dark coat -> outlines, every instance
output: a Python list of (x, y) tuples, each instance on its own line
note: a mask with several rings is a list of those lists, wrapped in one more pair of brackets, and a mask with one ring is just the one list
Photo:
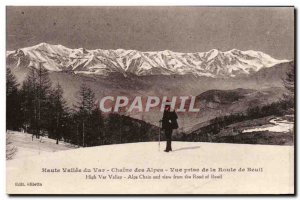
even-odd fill
[(165, 110), (163, 114), (162, 125), (162, 129), (166, 130), (167, 129), (176, 129), (178, 128), (178, 124), (177, 121), (178, 117), (176, 113), (173, 111), (171, 111)]

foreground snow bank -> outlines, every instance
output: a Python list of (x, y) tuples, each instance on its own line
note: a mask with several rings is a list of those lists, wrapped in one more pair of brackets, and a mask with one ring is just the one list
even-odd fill
[(51, 152), (55, 152), (59, 151), (72, 149), (76, 148), (74, 145), (60, 141), (59, 140), (59, 144), (56, 144), (56, 140), (45, 137), (40, 137), (38, 140), (35, 136), (32, 140), (32, 134), (23, 133), (14, 131), (8, 131), (7, 135), (11, 143), (11, 145), (15, 147), (16, 149), (15, 155), (11, 158), (14, 159), (18, 159), (29, 156), (33, 156), (37, 155), (46, 154)]
[[(35, 156), (7, 161), (7, 192), (16, 194), (23, 193), (90, 194), (171, 194), (177, 193), (195, 194), (246, 194), (251, 193), (276, 194), (293, 193), (293, 164), (294, 153), (293, 147), (289, 146), (231, 144), (221, 144), (190, 142), (173, 142), (173, 152), (168, 153), (163, 152), (164, 142), (158, 150), (158, 142), (146, 142), (142, 143), (121, 144), (77, 149), (52, 153), (45, 156)], [(191, 179), (177, 179), (176, 176), (187, 176), (183, 171), (172, 171), (172, 169), (186, 169), (201, 170), (197, 172), (190, 172)], [(32, 182), (42, 184), (37, 187), (27, 186), (28, 182)], [(156, 173), (148, 172), (135, 171), (137, 170), (157, 169)], [(24, 183), (23, 187), (14, 185), (19, 182)], [(244, 168), (245, 172), (239, 172), (239, 168)], [(209, 179), (202, 178), (208, 174)], [(203, 168), (209, 171), (202, 172)], [(217, 170), (212, 173), (212, 169)], [(127, 171), (123, 169), (132, 169)]]

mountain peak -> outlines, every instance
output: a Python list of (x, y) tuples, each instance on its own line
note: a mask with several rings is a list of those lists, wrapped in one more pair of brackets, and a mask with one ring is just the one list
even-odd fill
[(233, 49), (228, 52), (236, 53), (240, 53), (241, 51), (237, 49), (233, 48), (235, 49)]
[(34, 46), (31, 47), (37, 47), (35, 48), (43, 47), (54, 46), (54, 45), (47, 43), (43, 42), (38, 44)]
[[(105, 75), (114, 72), (125, 74), (128, 73), (140, 76), (151, 75), (171, 75), (176, 74), (181, 75), (188, 74), (192, 74), (196, 76), (219, 77), (234, 77), (243, 74), (248, 74), (259, 71), (260, 69), (273, 66), (278, 63), (287, 62), (287, 60), (278, 60), (264, 53), (252, 50), (244, 51), (233, 49), (227, 52), (223, 52), (217, 49), (213, 49), (207, 52), (189, 53), (179, 53), (168, 50), (143, 52), (135, 50), (126, 50), (122, 49), (112, 50), (104, 50), (100, 49), (92, 50), (88, 50), (84, 48), (75, 49), (71, 49), (59, 44), (55, 45), (44, 42), (34, 46), (23, 48), (17, 51), (11, 51), (7, 52), (7, 64), (10, 66), (18, 65), (22, 66), (33, 65), (40, 62), (45, 62), (44, 66), (51, 71), (63, 71), (72, 68), (74, 73)], [(27, 63), (22, 63), (23, 59)]]
[(208, 52), (221, 52), (217, 49), (212, 49)]

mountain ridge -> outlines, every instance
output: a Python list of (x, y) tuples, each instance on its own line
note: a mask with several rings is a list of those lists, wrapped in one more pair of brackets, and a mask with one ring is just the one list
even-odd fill
[(129, 73), (139, 76), (152, 75), (171, 75), (176, 74), (181, 75), (192, 74), (199, 77), (203, 76), (216, 78), (219, 77), (235, 77), (240, 75), (251, 74), (265, 68), (268, 68), (280, 63), (289, 62), (289, 60), (278, 60), (262, 52), (250, 50), (244, 51), (234, 49), (224, 52), (214, 49), (207, 52), (181, 53), (168, 50), (160, 51), (147, 51), (143, 52), (136, 50), (124, 50), (126, 49), (106, 50), (101, 49), (89, 50), (84, 48), (72, 49), (59, 44), (55, 45), (45, 43), (41, 43), (34, 46), (22, 48), (14, 51), (6, 51), (7, 66), (14, 67), (27, 67), (32, 66), (37, 67), (41, 61), (44, 67), (50, 71), (65, 71), (77, 74), (92, 74), (106, 76), (111, 73), (116, 72), (121, 73), (125, 76)]

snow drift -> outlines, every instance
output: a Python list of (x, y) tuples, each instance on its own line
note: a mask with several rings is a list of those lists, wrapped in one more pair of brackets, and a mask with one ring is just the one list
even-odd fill
[[(138, 143), (111, 145), (63, 151), (13, 160), (7, 162), (7, 192), (11, 194), (83, 194), (282, 194), (293, 193), (293, 165), (294, 153), (292, 146), (287, 146), (224, 144), (218, 144), (194, 142), (173, 142), (173, 152), (167, 153), (162, 151), (165, 145), (163, 142), (159, 151), (157, 142)], [(173, 169), (191, 169), (191, 168), (200, 170), (200, 172), (192, 171), (188, 173), (192, 178), (186, 180), (177, 177), (188, 175), (182, 171)], [(134, 172), (135, 169), (149, 169), (160, 169), (160, 170), (145, 172)], [(26, 186), (27, 182), (39, 183), (37, 187)], [(14, 186), (16, 182), (26, 184), (22, 187)], [(245, 168), (246, 172), (237, 172), (241, 168)], [(132, 169), (131, 173), (122, 169)], [(203, 173), (203, 167), (209, 171)], [(200, 178), (209, 175), (209, 179)], [(235, 172), (226, 169), (236, 169)], [(53, 172), (57, 169), (61, 172)], [(212, 173), (212, 169), (217, 170)]]

